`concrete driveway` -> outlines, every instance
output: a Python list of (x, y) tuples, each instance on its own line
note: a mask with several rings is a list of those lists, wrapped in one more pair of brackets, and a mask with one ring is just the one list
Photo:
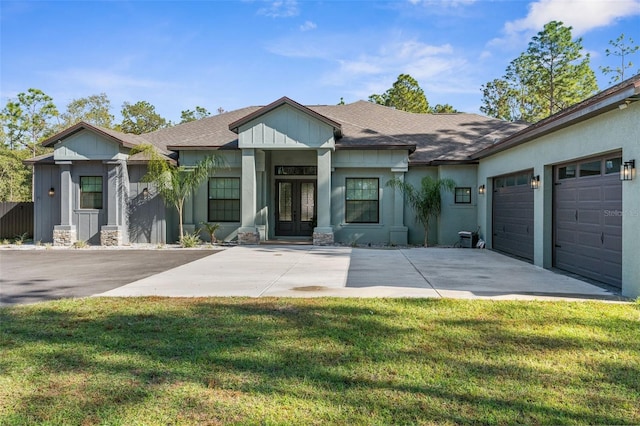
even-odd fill
[(260, 297), (265, 296), (308, 297), (332, 296), (343, 297), (431, 297), (508, 299), (581, 300), (587, 299), (610, 300), (624, 300), (618, 293), (487, 250), (430, 248), (392, 249), (372, 249), (337, 247), (293, 246), (238, 246), (100, 294), (104, 296), (175, 296), (179, 297), (232, 296)]
[(63, 298), (85, 297), (106, 291), (176, 267), (212, 254), (210, 250), (80, 250), (69, 249), (61, 250), (56, 249), (48, 250), (25, 249), (15, 250), (1, 249), (0, 254), (0, 306), (7, 305), (31, 303)]

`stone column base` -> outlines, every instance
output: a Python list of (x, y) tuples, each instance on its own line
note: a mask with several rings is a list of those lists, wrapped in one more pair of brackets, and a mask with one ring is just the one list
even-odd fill
[(238, 244), (243, 245), (256, 245), (260, 243), (260, 235), (256, 228), (250, 227), (243, 227), (238, 230)]
[(101, 227), (100, 237), (101, 245), (104, 246), (121, 246), (123, 243), (123, 233), (120, 226), (110, 226), (106, 225)]
[(313, 245), (323, 246), (326, 245), (334, 245), (334, 235), (332, 227), (324, 228), (318, 227), (314, 229), (313, 236)]
[(53, 246), (72, 246), (77, 240), (77, 236), (76, 227), (73, 225), (55, 225), (53, 232)]

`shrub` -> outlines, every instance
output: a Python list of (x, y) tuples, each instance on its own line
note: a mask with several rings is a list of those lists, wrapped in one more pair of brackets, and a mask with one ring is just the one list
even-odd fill
[(216, 243), (217, 241), (215, 234), (219, 229), (220, 228), (220, 224), (218, 223), (214, 223), (214, 224), (206, 222), (202, 222), (203, 227), (204, 226), (207, 233), (209, 235), (211, 244)]
[(15, 245), (21, 245), (29, 239), (29, 237), (28, 233), (25, 232), (25, 233), (18, 235), (15, 237), (14, 242)]
[(180, 239), (180, 244), (182, 248), (192, 248), (198, 246), (201, 242), (200, 236), (199, 235), (200, 231), (199, 229), (194, 232), (195, 233), (189, 234), (191, 233), (187, 233)]
[(88, 243), (86, 241), (82, 240), (78, 240), (73, 243), (72, 247), (78, 249), (84, 248), (88, 247)]

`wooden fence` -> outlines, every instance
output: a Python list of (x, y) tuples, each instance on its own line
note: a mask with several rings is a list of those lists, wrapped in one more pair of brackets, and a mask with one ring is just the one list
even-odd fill
[(12, 239), (26, 233), (31, 238), (34, 233), (34, 202), (0, 202), (0, 238), (5, 239)]

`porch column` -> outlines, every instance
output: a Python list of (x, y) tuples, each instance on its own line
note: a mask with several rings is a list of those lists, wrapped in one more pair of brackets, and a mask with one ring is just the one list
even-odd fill
[(60, 168), (61, 174), (60, 189), (61, 223), (54, 226), (53, 235), (53, 243), (57, 246), (69, 246), (74, 244), (77, 240), (77, 235), (76, 226), (72, 224), (73, 204), (73, 185), (71, 171), (72, 161), (64, 161), (62, 162), (57, 162)]
[[(404, 195), (402, 191), (396, 188), (394, 191), (393, 218), (392, 224), (390, 228), (390, 234), (389, 241), (391, 245), (408, 245), (408, 228), (404, 224)], [(400, 171), (393, 169), (392, 170), (395, 179), (399, 180), (404, 182), (404, 169)]]
[(334, 235), (331, 223), (331, 149), (317, 149), (317, 210), (317, 226), (314, 230), (313, 235), (313, 245), (330, 245), (334, 243)]
[(242, 156), (241, 165), (242, 169), (241, 188), (241, 226), (238, 230), (238, 244), (259, 244), (259, 234), (255, 224), (257, 184), (256, 183), (256, 168), (255, 149), (251, 148), (249, 149), (242, 149)]
[(122, 175), (122, 165), (121, 161), (105, 161), (108, 170), (107, 175), (106, 193), (107, 197), (107, 225), (102, 226), (100, 232), (101, 245), (106, 246), (118, 246), (123, 244), (123, 231), (121, 216), (123, 209), (123, 198), (121, 195)]

